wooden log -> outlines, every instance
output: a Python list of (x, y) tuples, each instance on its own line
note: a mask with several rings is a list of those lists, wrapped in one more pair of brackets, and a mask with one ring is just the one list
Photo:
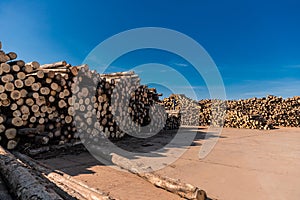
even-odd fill
[(13, 52), (10, 52), (6, 54), (10, 59), (11, 60), (13, 60), (17, 58), (17, 54)]
[(10, 193), (9, 192), (6, 186), (5, 185), (4, 181), (0, 176), (0, 199), (5, 200), (13, 200)]
[(9, 56), (7, 56), (1, 49), (0, 52), (0, 63), (5, 63), (10, 60)]
[(18, 131), (14, 128), (8, 128), (10, 129), (6, 129), (5, 134), (6, 138), (8, 139), (12, 139), (16, 138), (17, 132)]
[(57, 172), (49, 168), (45, 165), (38, 162), (25, 155), (18, 152), (13, 153), (21, 160), (31, 167), (35, 170), (40, 172), (47, 179), (55, 184), (63, 190), (67, 191), (68, 192), (72, 191), (72, 194), (76, 197), (81, 199), (82, 197), (86, 199), (97, 199), (108, 200), (112, 199), (111, 197), (104, 193), (100, 191), (90, 187), (79, 181), (74, 179), (70, 176), (62, 172), (61, 171)]
[[(8, 99), (2, 99), (1, 101), (1, 105), (5, 107), (11, 106), (10, 105), (10, 100)], [(0, 99), (1, 97), (1, 96), (4, 94), (0, 94)]]
[(26, 97), (28, 93), (26, 89), (21, 89), (20, 91), (22, 99), (23, 98), (25, 98)]
[(31, 66), (29, 67), (33, 70), (29, 71), (25, 71), (29, 73), (33, 71), (34, 70), (38, 69), (40, 66), (40, 64), (38, 62), (34, 61), (33, 62), (27, 63), (26, 62), (25, 67), (27, 66)]
[(21, 136), (32, 134), (36, 135), (42, 133), (40, 129), (36, 128), (21, 128), (23, 129), (18, 129), (17, 132), (18, 135), (23, 135)]
[(70, 70), (69, 69), (59, 68), (52, 68), (48, 69), (40, 69), (36, 72), (39, 72), (40, 71), (45, 73), (52, 72), (58, 73), (58, 75), (61, 73), (66, 73), (66, 74), (70, 72)]
[(16, 90), (12, 91), (10, 95), (11, 99), (16, 100), (20, 99), (21, 98), (21, 94), (20, 91)]
[(8, 96), (6, 93), (1, 93), (0, 96), (0, 100), (5, 101), (3, 100), (7, 100)]
[(25, 66), (25, 62), (22, 60), (18, 60), (14, 61), (11, 61), (6, 64), (9, 64), (10, 66), (17, 65), (20, 67), (24, 67)]
[(15, 111), (18, 107), (19, 106), (15, 103), (13, 103), (10, 105), (10, 109), (13, 111)]
[(60, 61), (58, 62), (57, 62), (49, 64), (45, 64), (40, 66), (39, 69), (44, 69), (55, 68), (65, 66), (67, 65), (66, 61)]
[(44, 187), (32, 174), (29, 170), (25, 167), (10, 153), (4, 149), (0, 145), (0, 172), (2, 176), (8, 184), (11, 190), (16, 197), (21, 200), (38, 199), (49, 199), (62, 200), (62, 198), (57, 194), (53, 192), (49, 192), (51, 190)]
[(45, 75), (43, 70), (38, 70), (36, 73), (37, 77), (41, 79), (44, 78)]
[(23, 125), (23, 121), (22, 118), (18, 117), (13, 117), (15, 118), (8, 118), (7, 120), (7, 124), (14, 125), (12, 126), (19, 127)]
[(7, 83), (13, 81), (14, 80), (14, 76), (11, 74), (7, 74), (2, 76), (1, 75), (1, 80), (3, 83)]
[[(3, 133), (5, 131), (6, 127), (2, 124), (0, 124), (0, 133)], [(0, 142), (1, 140), (1, 134), (0, 136)]]
[(37, 82), (35, 84), (34, 82), (31, 86), (31, 89), (34, 91), (39, 91), (39, 90), (41, 87), (41, 83)]
[(191, 199), (204, 200), (208, 199), (205, 191), (198, 188), (190, 184), (183, 183), (179, 180), (161, 176), (154, 173), (138, 173), (138, 177), (139, 176), (156, 186), (163, 189), (176, 194), (186, 199)]
[(18, 65), (12, 65), (11, 68), (13, 73), (19, 72), (20, 70), (20, 66)]
[(22, 114), (20, 110), (15, 110), (14, 112), (13, 110), (12, 116), (15, 117), (21, 117), (23, 121), (27, 118), (23, 118)]
[(35, 78), (32, 76), (30, 76), (26, 78), (24, 83), (26, 87), (27, 86), (32, 86), (35, 82)]
[(10, 65), (6, 63), (1, 63), (0, 66), (2, 70), (3, 73), (9, 73), (11, 69)]
[[(94, 154), (99, 156), (107, 161), (110, 161), (117, 166), (139, 176), (158, 187), (178, 195), (186, 199), (206, 200), (207, 197), (205, 191), (202, 190), (190, 184), (182, 183), (181, 181), (169, 178), (169, 177), (162, 176), (155, 174), (151, 168), (146, 166), (141, 163), (133, 162), (126, 158), (118, 155), (114, 153), (110, 153), (99, 150), (96, 146), (91, 146), (91, 149)], [(102, 149), (105, 144), (100, 144)]]
[(20, 79), (18, 79), (14, 81), (14, 84), (16, 88), (20, 88), (19, 89), (24, 87), (24, 82)]
[(0, 93), (2, 93), (6, 90), (5, 89), (3, 85), (0, 85)]
[(14, 139), (8, 140), (6, 147), (8, 150), (12, 150), (16, 148), (18, 144), (19, 140), (19, 138)]
[(0, 114), (0, 124), (1, 124), (6, 121), (6, 115), (2, 114)]

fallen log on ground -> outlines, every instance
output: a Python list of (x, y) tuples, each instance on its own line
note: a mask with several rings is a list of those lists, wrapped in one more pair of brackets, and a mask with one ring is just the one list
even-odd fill
[[(157, 187), (161, 188), (170, 192), (178, 195), (186, 199), (193, 200), (206, 200), (207, 196), (205, 191), (200, 189), (197, 187), (190, 184), (184, 183), (177, 179), (174, 179), (156, 174), (150, 167), (146, 166), (142, 163), (138, 162), (133, 162), (126, 158), (113, 153), (101, 151), (95, 146), (91, 146), (89, 150), (92, 150), (93, 154), (101, 157), (101, 158), (111, 162), (115, 165), (146, 180)], [(105, 149), (103, 146), (106, 144), (101, 144), (101, 148)]]
[(89, 187), (83, 183), (60, 171), (56, 170), (54, 171), (45, 165), (23, 154), (18, 152), (14, 152), (15, 155), (23, 162), (42, 174), (47, 179), (55, 184), (63, 190), (67, 192), (71, 190), (73, 196), (78, 199), (100, 200), (110, 200), (114, 198), (112, 198), (106, 194), (95, 189)]
[(45, 199), (62, 200), (62, 199), (59, 195), (52, 191), (48, 188), (46, 188), (42, 185), (40, 183), (30, 172), (27, 168), (22, 165), (15, 157), (15, 156), (10, 153), (4, 149), (0, 145), (0, 171), (2, 176), (5, 180), (8, 185), (11, 189), (13, 193), (18, 199), (23, 200)]
[(198, 188), (190, 184), (184, 183), (183, 183), (179, 180), (161, 176), (154, 173), (138, 173), (138, 177), (139, 176), (156, 186), (167, 190), (178, 195), (187, 199), (203, 200), (207, 199), (205, 191), (201, 190)]

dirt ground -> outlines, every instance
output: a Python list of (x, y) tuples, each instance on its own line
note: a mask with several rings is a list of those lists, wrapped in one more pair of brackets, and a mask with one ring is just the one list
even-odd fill
[[(204, 138), (207, 130), (203, 128), (193, 130), (198, 132), (192, 146), (188, 147), (186, 152), (177, 160), (173, 163), (158, 171), (156, 173), (179, 179), (184, 182), (190, 183), (200, 188), (205, 190), (210, 198), (223, 200), (272, 199), (283, 199), (296, 200), (300, 199), (300, 128), (282, 128), (268, 131), (241, 129), (235, 129), (227, 128), (223, 129), (221, 136), (213, 150), (203, 159), (199, 159), (198, 153), (203, 143), (209, 139)], [(58, 169), (68, 174), (92, 187), (108, 193), (113, 197), (124, 200), (157, 199), (180, 199), (179, 197), (156, 187), (136, 176), (127, 172), (114, 169), (104, 165), (95, 159), (87, 152), (83, 152), (78, 154), (63, 155), (41, 161), (53, 168)], [(146, 139), (141, 142), (145, 150), (160, 146), (165, 142), (168, 141), (172, 134), (167, 134), (151, 139), (151, 144), (145, 143)], [(118, 144), (122, 147), (132, 143), (133, 149), (139, 143), (134, 139), (130, 138)], [(183, 134), (189, 134), (193, 128), (187, 128)]]

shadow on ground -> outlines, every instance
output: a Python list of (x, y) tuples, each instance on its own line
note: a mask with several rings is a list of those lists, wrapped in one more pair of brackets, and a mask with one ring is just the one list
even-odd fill
[[(59, 170), (63, 172), (72, 176), (87, 175), (92, 174), (93, 176), (96, 172), (94, 171), (95, 167), (105, 170), (104, 164), (95, 158), (87, 151), (83, 145), (79, 145), (68, 149), (61, 149), (57, 151), (40, 154), (34, 158), (41, 161), (50, 167), (54, 170)], [(160, 149), (161, 151), (168, 150), (163, 148), (174, 138), (176, 134), (194, 134), (195, 136), (193, 142), (188, 146), (185, 145), (179, 146), (181, 143), (177, 144), (174, 148), (187, 148), (190, 146), (199, 146), (201, 141), (209, 139), (213, 137), (220, 137), (213, 134), (207, 134), (206, 129), (204, 128), (192, 127), (194, 128), (183, 128), (184, 131), (180, 133), (176, 130), (165, 131), (160, 133), (156, 135), (145, 139), (143, 138), (136, 138), (128, 135), (118, 141), (110, 141), (120, 148), (126, 151), (129, 151), (137, 153), (142, 153), (146, 152), (153, 156), (158, 157), (164, 155), (154, 152)], [(129, 159), (136, 159), (133, 157)]]
[[(96, 165), (105, 165), (99, 161), (89, 154), (86, 153), (85, 156), (79, 155), (83, 152), (87, 152), (86, 148), (82, 145), (79, 146), (73, 147), (66, 149), (59, 149), (59, 151), (45, 152), (47, 153), (40, 154), (34, 157), (33, 158), (47, 162), (47, 160), (52, 160), (49, 163), (51, 166), (57, 169), (63, 169), (67, 170), (69, 168), (71, 169), (75, 167), (79, 171), (69, 170), (70, 175), (75, 176), (79, 174), (90, 174), (94, 172), (88, 169)], [(163, 131), (151, 137), (147, 138), (138, 138), (127, 135), (120, 140), (111, 140), (112, 143), (123, 150), (135, 153), (148, 153), (147, 155), (154, 157), (161, 157), (165, 156), (155, 151), (159, 150), (160, 153), (169, 150), (163, 148), (170, 143), (175, 136), (179, 130), (169, 130), (167, 131)], [(187, 128), (182, 128), (183, 132), (179, 133), (184, 135), (191, 134), (195, 134), (194, 139), (190, 145), (182, 145), (186, 143), (176, 143), (173, 148), (187, 148), (190, 146), (199, 146), (201, 145), (200, 141), (206, 140), (215, 137), (225, 138), (222, 136), (216, 135), (212, 133), (208, 134), (207, 132), (203, 131), (206, 128), (192, 127)], [(114, 149), (110, 149), (111, 152), (115, 154)], [(131, 159), (137, 159), (134, 157), (126, 158)], [(52, 158), (56, 158), (54, 163)]]

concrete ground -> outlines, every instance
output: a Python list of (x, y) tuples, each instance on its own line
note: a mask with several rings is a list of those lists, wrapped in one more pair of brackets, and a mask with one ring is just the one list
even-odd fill
[[(203, 143), (211, 139), (204, 139), (206, 129), (198, 129), (188, 128), (184, 134), (188, 134), (192, 131), (198, 132), (194, 142), (180, 158), (170, 165), (156, 172), (185, 182), (190, 183), (206, 191), (210, 198), (223, 200), (272, 199), (281, 199), (300, 200), (300, 128), (283, 128), (267, 131), (225, 128), (222, 133), (216, 145), (207, 157), (203, 159), (198, 159), (198, 153)], [(55, 169), (59, 169), (84, 182), (90, 186), (110, 193), (112, 197), (131, 200), (138, 199), (180, 199), (179, 197), (156, 187), (136, 176), (132, 174), (114, 169), (103, 165), (86, 152), (76, 155), (65, 155), (45, 160), (42, 161)], [(166, 136), (151, 141), (151, 145), (145, 145), (145, 148), (150, 148), (164, 140), (166, 140)]]
[[(201, 146), (193, 146), (178, 160), (174, 164), (163, 169), (159, 173), (171, 176), (201, 187), (212, 197), (218, 199), (242, 200), (263, 199), (281, 200), (285, 199), (294, 200), (300, 199), (300, 128), (282, 128), (268, 131), (237, 129), (225, 128), (223, 131), (220, 139), (215, 147), (205, 159), (199, 160), (197, 154)], [(204, 140), (200, 140), (195, 142), (201, 144)]]

